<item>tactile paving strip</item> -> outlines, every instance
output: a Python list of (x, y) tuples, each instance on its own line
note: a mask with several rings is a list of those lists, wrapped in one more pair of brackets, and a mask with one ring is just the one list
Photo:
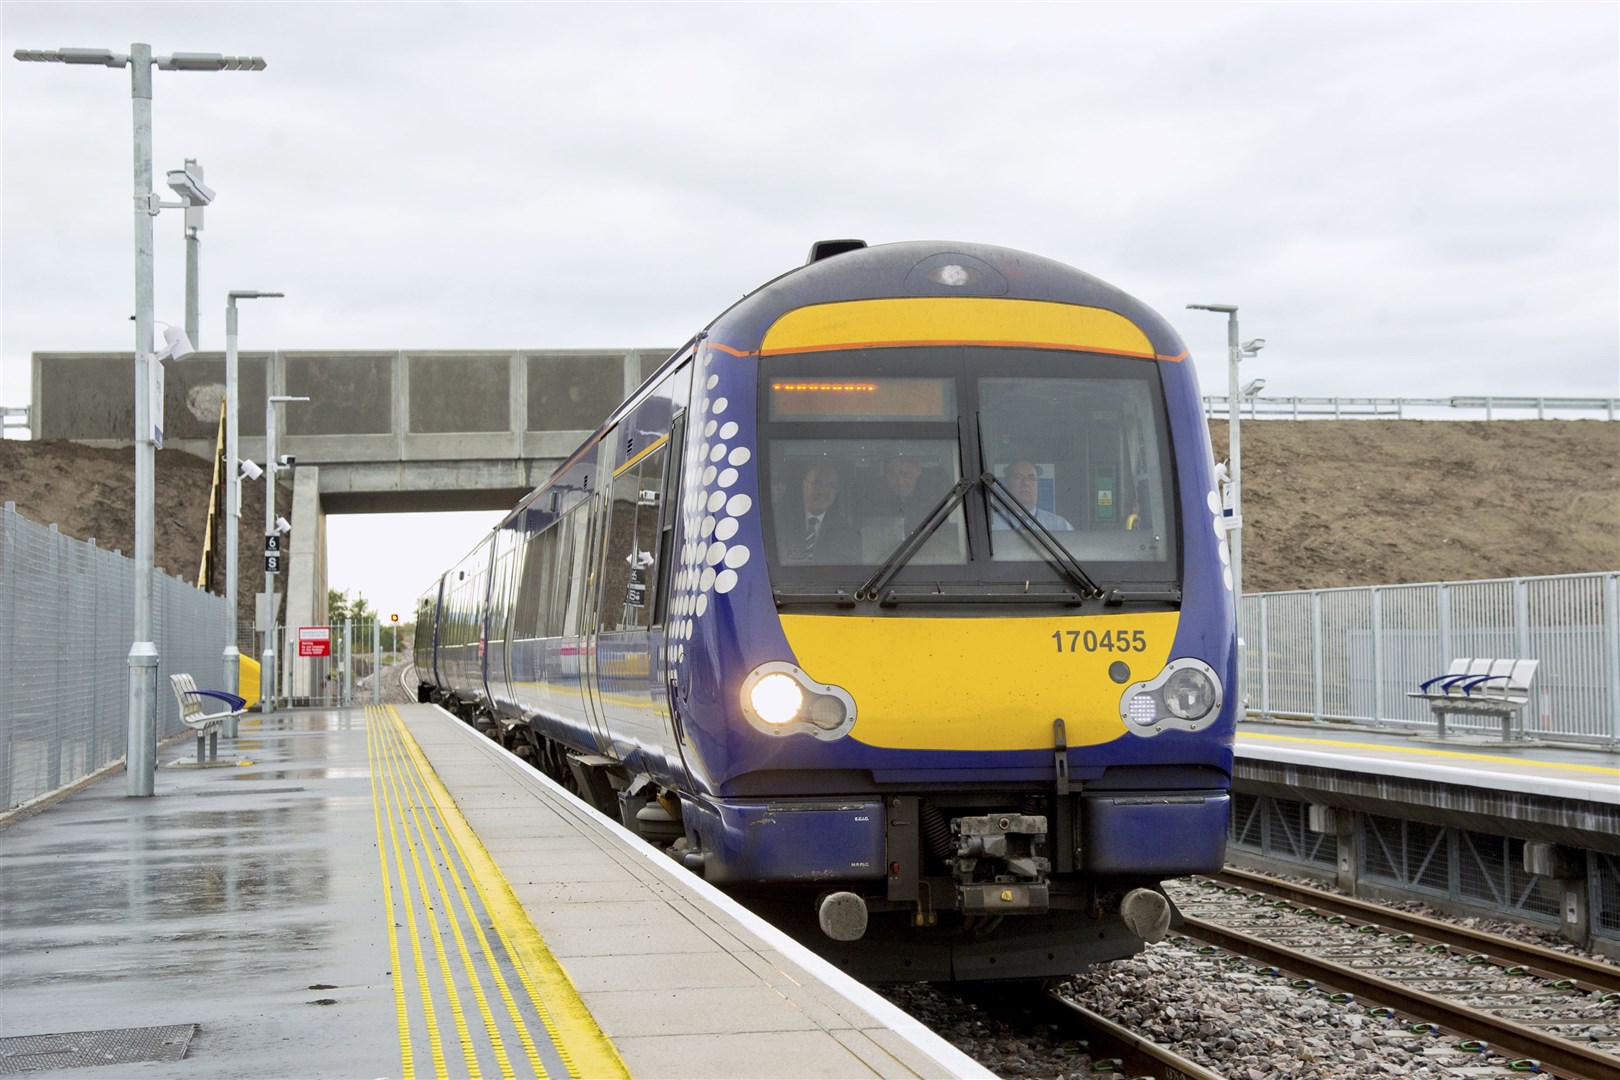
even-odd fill
[(66, 1068), (80, 1068), (133, 1063), (177, 1061), (183, 1059), (196, 1028), (194, 1023), (156, 1027), (75, 1032), (0, 1038), (0, 1076)]

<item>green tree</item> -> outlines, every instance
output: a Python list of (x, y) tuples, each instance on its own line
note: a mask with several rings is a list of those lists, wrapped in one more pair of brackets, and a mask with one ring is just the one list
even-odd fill
[(370, 624), (377, 620), (377, 616), (366, 599), (357, 592), (352, 599), (347, 590), (328, 589), (328, 617), (332, 626), (340, 627), (345, 620), (351, 621), (351, 643), (355, 649), (369, 650), (371, 646), (371, 635)]

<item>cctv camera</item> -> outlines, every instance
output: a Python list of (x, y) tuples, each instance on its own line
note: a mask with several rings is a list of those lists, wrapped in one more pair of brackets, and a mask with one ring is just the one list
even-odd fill
[(278, 516), (276, 519), (276, 528), (278, 533), (284, 534), (290, 532), (292, 527), (285, 517)]
[(296, 466), (296, 456), (288, 454), (282, 455), (278, 458), (278, 467), (286, 469), (290, 469)]
[(240, 462), (241, 473), (248, 479), (257, 480), (263, 475), (263, 470), (254, 462), (250, 459), (242, 459)]
[(181, 360), (191, 355), (194, 351), (193, 346), (183, 328), (165, 324), (164, 329), (165, 346), (158, 355), (159, 360), (168, 359)]
[(192, 206), (205, 206), (210, 204), (215, 196), (215, 192), (186, 170), (172, 170), (167, 173), (167, 183), (174, 192)]

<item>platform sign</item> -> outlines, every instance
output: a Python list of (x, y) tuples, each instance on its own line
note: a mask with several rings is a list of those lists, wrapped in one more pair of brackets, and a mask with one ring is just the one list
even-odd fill
[(268, 575), (273, 575), (280, 572), (280, 565), (281, 557), (279, 553), (270, 552), (266, 552), (264, 557), (265, 561), (265, 573)]
[(303, 657), (329, 657), (331, 653), (331, 628), (326, 626), (300, 627), (298, 633), (298, 656)]

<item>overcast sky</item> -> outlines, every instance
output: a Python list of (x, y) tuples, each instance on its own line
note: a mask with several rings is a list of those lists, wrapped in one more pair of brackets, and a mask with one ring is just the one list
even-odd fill
[[(1162, 311), (1189, 342), (1207, 392), (1225, 392), (1225, 321), (1186, 303), (1240, 304), (1243, 335), (1269, 341), (1244, 376), (1266, 378), (1268, 396), (1617, 395), (1620, 387), (1620, 5), (1586, 4), (927, 4), (0, 3), (3, 181), (0, 405), (28, 404), (31, 352), (134, 347), (130, 72), (14, 61), (13, 49), (73, 47), (263, 55), (265, 72), (154, 73), (155, 174), (197, 158), (217, 196), (203, 230), (201, 347), (222, 349), (225, 292), (258, 288), (288, 295), (242, 306), (242, 349), (676, 346), (747, 289), (800, 262), (816, 237), (970, 240), (1027, 249), (1099, 275)], [(330, 520), (332, 583), (400, 611), (493, 515), (415, 523), (369, 516)], [(184, 256), (180, 213), (156, 219), (157, 319), (183, 323)]]

